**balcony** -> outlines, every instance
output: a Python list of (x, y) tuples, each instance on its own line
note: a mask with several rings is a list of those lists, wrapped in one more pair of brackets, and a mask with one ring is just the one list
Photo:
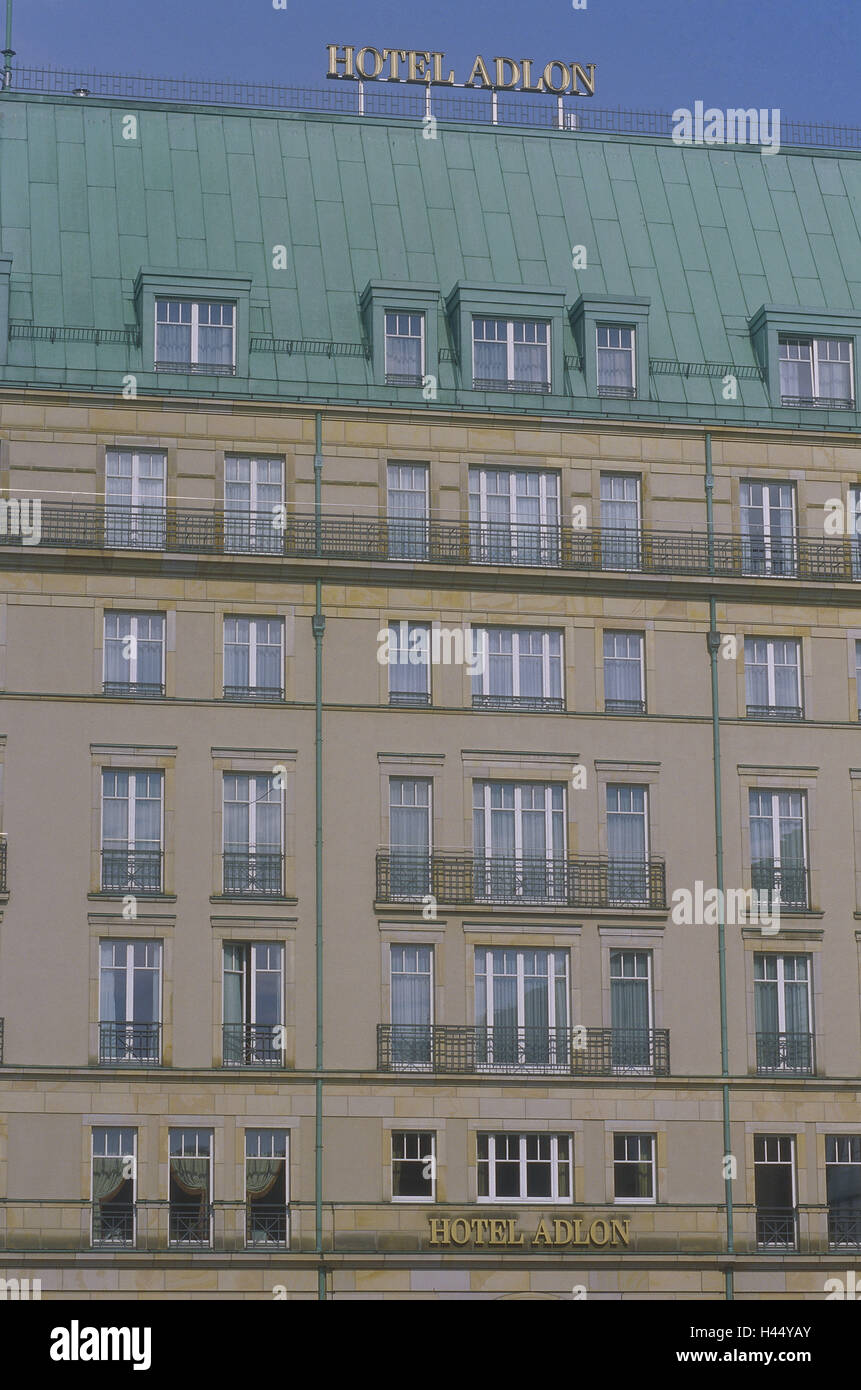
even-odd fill
[(7, 877), (7, 839), (5, 835), (0, 835), (0, 893), (4, 893), (8, 892)]
[(781, 394), (781, 405), (800, 408), (838, 409), (855, 410), (854, 400), (850, 397), (805, 396)]
[(198, 1203), (183, 1204), (171, 1202), (169, 1210), (169, 1242), (171, 1246), (210, 1248), (212, 1240), (212, 1206)]
[(761, 895), (766, 895), (770, 911), (777, 907), (800, 912), (809, 910), (808, 868), (802, 861), (788, 861), (780, 864), (772, 860), (756, 860), (751, 865), (751, 887)]
[(815, 1058), (814, 1035), (809, 1033), (756, 1033), (757, 1074), (784, 1074), (813, 1075), (815, 1071)]
[(755, 705), (747, 704), (746, 709), (746, 718), (754, 720), (803, 720), (804, 716), (803, 708), (799, 706), (765, 705)]
[(571, 856), (562, 858), (486, 856), (463, 852), (436, 852), (429, 854), (382, 850), (376, 856), (376, 901), (393, 903), (418, 901), (430, 894), (441, 904), (456, 905), (550, 906), (595, 909), (665, 910), (665, 863), (660, 859), (636, 860), (612, 859), (606, 856)]
[(137, 895), (158, 894), (162, 893), (162, 868), (163, 854), (161, 850), (128, 849), (103, 849), (101, 853), (102, 868), (101, 881), (101, 891), (108, 892), (128, 893)]
[(472, 699), (473, 710), (496, 711), (564, 712), (564, 700), (560, 697), (549, 697), (525, 695), (479, 694), (473, 694)]
[(165, 693), (164, 683), (129, 682), (105, 681), (103, 685), (103, 694), (107, 696), (144, 699), (152, 699), (163, 698)]
[(4, 1018), (0, 1017), (0, 1064), (4, 1063), (3, 1062), (4, 1031)]
[(605, 712), (613, 714), (642, 715), (646, 714), (646, 702), (642, 700), (634, 700), (611, 698), (605, 698)]
[(246, 1247), (251, 1248), (288, 1248), (288, 1214), (285, 1205), (259, 1204), (250, 1200), (246, 1205)]
[(491, 391), (514, 392), (533, 394), (550, 394), (551, 384), (549, 380), (540, 380), (496, 377), (488, 378), (474, 377), (473, 382), (473, 389), (477, 391)]
[(430, 707), (431, 701), (429, 691), (389, 691), (389, 706), (393, 708), (425, 708)]
[(99, 1022), (99, 1060), (102, 1065), (158, 1066), (161, 1062), (160, 1040), (161, 1036), (161, 1024), (154, 1022)]
[(93, 1201), (92, 1242), (94, 1246), (116, 1248), (120, 1247), (135, 1248), (135, 1209), (133, 1203), (122, 1203)]
[(223, 1027), (223, 1048), (222, 1057), (224, 1066), (265, 1067), (280, 1067), (284, 1066), (283, 1051), (283, 1025), (236, 1023), (225, 1023)]
[(793, 1250), (797, 1248), (798, 1212), (793, 1208), (767, 1208), (756, 1206), (756, 1246), (761, 1249), (770, 1249), (779, 1248)]
[(861, 1246), (861, 1207), (855, 1208), (843, 1206), (829, 1206), (828, 1215), (828, 1236), (829, 1246), (833, 1248)]
[(223, 854), (223, 894), (227, 896), (248, 897), (281, 897), (283, 892), (283, 854), (278, 852), (228, 851)]
[(380, 1025), (377, 1029), (377, 1070), (382, 1072), (425, 1071), (436, 1073), (513, 1073), (581, 1075), (669, 1075), (669, 1029), (651, 1030), (453, 1025)]
[(223, 694), (224, 701), (239, 702), (259, 702), (282, 703), (284, 699), (284, 687), (264, 686), (247, 686), (229, 685), (224, 687)]

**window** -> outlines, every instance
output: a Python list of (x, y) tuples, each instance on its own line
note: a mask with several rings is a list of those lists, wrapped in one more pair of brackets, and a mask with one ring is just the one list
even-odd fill
[(799, 1073), (812, 1073), (814, 1069), (814, 1043), (812, 1023), (811, 968), (810, 958), (805, 955), (782, 955), (761, 953), (754, 956), (757, 1069), (760, 1073), (788, 1072)]
[(507, 1134), (503, 1133), (478, 1133), (477, 1141), (478, 1200), (491, 1202), (530, 1201), (569, 1202), (571, 1198), (571, 1135), (540, 1133)]
[(605, 710), (610, 713), (641, 714), (646, 713), (644, 654), (644, 637), (641, 632), (605, 631), (603, 635), (603, 657)]
[(100, 1062), (106, 1064), (159, 1065), (161, 1057), (160, 1043), (161, 1027), (161, 942), (109, 940), (100, 942), (99, 1010)]
[(432, 946), (392, 945), (390, 957), (391, 971), (391, 1059), (394, 1069), (410, 1070), (417, 1068), (429, 1069), (432, 1061), (433, 981)]
[(568, 1021), (568, 953), (563, 950), (525, 950), (477, 948), (475, 956), (475, 982), (476, 1060), (481, 1067), (546, 1071), (570, 1069)]
[(559, 565), (560, 547), (559, 508), (559, 475), (551, 472), (496, 469), (470, 469), (469, 480), (470, 552), (473, 563), (554, 566)]
[(861, 720), (861, 640), (856, 639), (855, 644), (855, 663), (856, 685), (856, 698), (859, 720)]
[(431, 863), (431, 780), (426, 778), (389, 777), (390, 896), (409, 900), (430, 893)]
[(155, 367), (156, 371), (174, 371), (215, 375), (233, 375), (235, 371), (235, 343), (234, 338), (235, 306), (231, 303), (156, 298)]
[(136, 1133), (132, 1128), (96, 1127), (92, 1131), (92, 1226), (91, 1237), (93, 1245), (119, 1247), (134, 1246), (136, 1238)]
[(203, 1129), (177, 1129), (169, 1131), (169, 1244), (173, 1246), (192, 1246), (205, 1247), (211, 1245), (211, 1181), (212, 1131)]
[(550, 326), (547, 322), (475, 317), (473, 321), (473, 388), (479, 390), (503, 390), (544, 393), (550, 392)]
[(846, 518), (847, 531), (850, 538), (850, 549), (851, 575), (854, 580), (861, 579), (861, 486), (856, 486), (848, 489), (848, 514)]
[(610, 901), (619, 903), (646, 902), (650, 900), (648, 813), (648, 794), (645, 785), (608, 784), (606, 791), (608, 857), (608, 892)]
[(745, 573), (790, 576), (797, 572), (796, 508), (794, 484), (787, 482), (742, 481), (740, 485), (742, 544), (742, 565)]
[(829, 1243), (832, 1247), (861, 1245), (861, 1135), (826, 1135), (826, 1191), (828, 1207)]
[(618, 327), (607, 324), (596, 324), (596, 330), (598, 395), (603, 397), (626, 398), (632, 399), (636, 397), (635, 342), (635, 330), (629, 327)]
[(287, 1247), (289, 1238), (288, 1211), (289, 1196), (288, 1135), (285, 1130), (263, 1129), (245, 1130), (245, 1168), (246, 1246), (251, 1247)]
[(850, 339), (780, 336), (779, 344), (781, 405), (808, 407), (852, 408), (854, 404), (852, 348)]
[(164, 549), (166, 542), (166, 455), (160, 452), (116, 451), (108, 450), (106, 457), (105, 498), (105, 542), (107, 546), (140, 549)]
[(280, 896), (283, 891), (283, 843), (282, 814), (283, 794), (273, 775), (225, 773), (224, 778), (223, 832), (224, 838), (223, 869), (223, 893), (228, 894), (254, 896)]
[(231, 943), (223, 945), (223, 1065), (283, 1066), (283, 946), (278, 943)]
[(614, 1155), (614, 1198), (616, 1202), (635, 1203), (656, 1202), (655, 1136), (651, 1134), (631, 1134), (617, 1133), (613, 1135)]
[(256, 700), (281, 701), (284, 697), (283, 672), (283, 640), (284, 626), (282, 618), (244, 618), (233, 617), (224, 619), (224, 698), (231, 700), (252, 699)]
[(102, 769), (102, 891), (143, 894), (162, 892), (162, 829), (163, 775), (161, 771), (124, 771)]
[(801, 680), (801, 657), (800, 642), (795, 639), (780, 639), (745, 637), (744, 650), (747, 714), (749, 718), (801, 719), (803, 715)]
[(387, 385), (422, 387), (424, 370), (424, 315), (419, 313), (390, 312), (385, 313), (385, 365)]
[(641, 526), (640, 479), (638, 475), (611, 473), (600, 476), (601, 556), (602, 570), (639, 570), (642, 564), (641, 551)]
[(428, 560), (429, 556), (429, 470), (426, 464), (389, 463), (387, 469), (387, 506), (388, 554), (390, 559)]
[(565, 855), (565, 788), (559, 784), (496, 782), (475, 781), (473, 785), (474, 885), (475, 899), (505, 902), (565, 902), (567, 898), (567, 861)]
[(797, 1236), (794, 1136), (759, 1135), (754, 1137), (755, 1188), (757, 1243), (761, 1248), (772, 1247), (795, 1248)]
[(225, 491), (224, 546), (226, 551), (279, 554), (283, 551), (283, 464), (280, 459), (236, 457), (225, 456)]
[(411, 707), (421, 707), (430, 705), (430, 625), (426, 623), (413, 623), (406, 620), (389, 622), (388, 674), (389, 703), (394, 706)]
[(130, 695), (140, 697), (156, 697), (165, 695), (165, 624), (163, 614), (106, 612), (104, 618), (104, 675), (103, 694), (108, 695)]
[(808, 883), (805, 824), (806, 798), (803, 792), (750, 789), (749, 797), (752, 873), (752, 888), (768, 893), (770, 906), (772, 897), (783, 907), (796, 910), (806, 910), (808, 906)]
[(428, 1131), (393, 1131), (391, 1136), (392, 1148), (392, 1200), (433, 1201), (436, 1195), (436, 1174), (435, 1133)]
[(655, 1066), (655, 1039), (653, 1029), (652, 956), (649, 951), (632, 951), (619, 949), (610, 951), (610, 991), (612, 1067), (615, 1072), (651, 1072)]
[(476, 644), (476, 650), (486, 652), (483, 669), (473, 675), (472, 708), (497, 710), (514, 709), (539, 710), (562, 710), (562, 633), (550, 630), (492, 627), (483, 630), (482, 645)]

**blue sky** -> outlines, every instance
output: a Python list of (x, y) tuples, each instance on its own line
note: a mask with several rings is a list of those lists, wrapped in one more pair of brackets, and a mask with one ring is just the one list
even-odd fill
[(702, 100), (706, 105), (780, 108), (783, 118), (861, 125), (858, 73), (861, 44), (861, 0), (604, 0), (587, 0), (586, 10), (574, 10), (570, 0), (495, 0), (495, 4), (442, 0), (427, 6), (395, 0), (370, 0), (360, 6), (353, 0), (287, 0), (287, 10), (275, 10), (270, 0), (52, 0), (15, 0), (13, 42), (22, 64), (168, 76), (221, 77), (325, 88), (326, 44), (331, 42), (444, 50), (462, 81), (476, 53), (533, 58), (539, 64), (556, 57), (597, 63), (596, 106), (669, 111)]

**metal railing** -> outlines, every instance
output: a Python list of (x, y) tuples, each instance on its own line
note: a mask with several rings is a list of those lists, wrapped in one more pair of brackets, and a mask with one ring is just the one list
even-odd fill
[(815, 1071), (815, 1042), (813, 1033), (772, 1033), (756, 1032), (757, 1072), (761, 1074), (787, 1073), (812, 1075)]
[(224, 895), (258, 897), (262, 896), (281, 897), (283, 892), (283, 854), (278, 852), (243, 852), (228, 851), (223, 854), (223, 891)]
[(208, 1204), (193, 1203), (189, 1204), (171, 1202), (169, 1212), (169, 1245), (176, 1246), (206, 1248), (210, 1247), (212, 1242), (212, 1206)]
[(474, 377), (472, 384), (473, 390), (490, 392), (494, 391), (533, 394), (549, 394), (551, 390), (551, 384), (549, 380), (541, 380), (494, 378), (488, 378)]
[(284, 701), (284, 687), (225, 685), (223, 691), (223, 697), (226, 701), (263, 702), (279, 703)]
[(612, 698), (605, 698), (605, 712), (609, 713), (628, 714), (646, 714), (646, 702), (643, 700), (632, 700)]
[(223, 1047), (222, 1058), (224, 1066), (254, 1066), (280, 1067), (284, 1065), (283, 1042), (283, 1025), (236, 1023), (226, 1023), (222, 1025), (223, 1037)]
[(427, 1070), (440, 1073), (519, 1072), (532, 1074), (601, 1075), (628, 1074), (669, 1075), (669, 1029), (650, 1030), (484, 1025), (420, 1025), (380, 1024), (377, 1028), (377, 1071)]
[(403, 708), (420, 708), (429, 707), (431, 702), (429, 691), (398, 691), (390, 690), (388, 699), (390, 707)]
[(113, 1065), (158, 1066), (161, 1062), (161, 1024), (154, 1022), (120, 1022), (99, 1022), (99, 1059), (101, 1064)]
[(751, 886), (760, 896), (760, 902), (765, 895), (771, 909), (778, 904), (780, 908), (806, 912), (809, 907), (808, 867), (802, 862), (786, 862), (779, 864), (771, 860), (754, 860), (751, 866)]
[(0, 893), (4, 893), (8, 891), (7, 876), (8, 843), (5, 835), (0, 835)]
[(793, 1208), (767, 1208), (756, 1206), (756, 1239), (758, 1248), (776, 1248), (793, 1249), (797, 1248), (798, 1226), (798, 1211)]
[(803, 707), (795, 705), (791, 706), (773, 705), (757, 705), (747, 704), (746, 709), (746, 717), (755, 720), (802, 720), (804, 716)]
[(838, 409), (855, 410), (855, 405), (854, 399), (847, 397), (803, 396), (785, 395), (781, 394), (781, 405), (802, 408)]
[(855, 1208), (830, 1206), (828, 1213), (828, 1235), (829, 1245), (834, 1247), (851, 1246), (857, 1247), (861, 1245), (861, 1207)]
[(3, 1062), (4, 1034), (4, 1025), (5, 1021), (3, 1017), (0, 1017), (0, 1064), (4, 1063)]
[(561, 712), (565, 709), (562, 697), (549, 697), (522, 695), (473, 694), (472, 698), (472, 708), (487, 711), (518, 711)]
[(93, 1203), (92, 1240), (94, 1246), (128, 1247), (133, 1249), (135, 1242), (135, 1208), (133, 1203), (104, 1202), (96, 1199)]
[(288, 1213), (285, 1205), (261, 1204), (251, 1201), (246, 1201), (246, 1244), (249, 1248), (274, 1247), (286, 1248), (288, 1244)]
[(102, 849), (101, 854), (102, 871), (101, 876), (101, 891), (117, 891), (143, 895), (162, 893), (162, 870), (163, 852), (159, 850), (142, 850), (130, 848), (125, 850), (115, 849)]
[(151, 699), (163, 697), (165, 693), (164, 683), (104, 681), (103, 686), (103, 694), (107, 696)]
[(410, 902), (432, 894), (438, 902), (448, 904), (490, 904), (571, 906), (580, 908), (661, 909), (666, 907), (665, 866), (663, 859), (617, 859), (606, 856), (524, 857), (486, 855), (452, 851), (425, 853), (379, 850), (376, 857), (376, 900), (380, 902)]

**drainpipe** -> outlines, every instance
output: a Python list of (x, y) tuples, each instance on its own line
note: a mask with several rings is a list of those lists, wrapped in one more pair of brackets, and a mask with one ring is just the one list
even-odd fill
[[(322, 652), (325, 621), (322, 611), (322, 580), (319, 576), (316, 580), (316, 598), (312, 626), (315, 645), (315, 969), (316, 981), (315, 1108), (315, 1252), (318, 1257), (318, 1300), (326, 1300), (326, 1272), (322, 1261), (323, 1249), (322, 1199), (323, 1179), (323, 1085), (321, 1073), (323, 1066), (323, 814)], [(323, 455), (322, 450), (322, 415), (318, 410), (315, 414), (315, 444), (314, 467), (315, 501), (315, 556), (320, 559), (322, 554), (321, 508)]]
[(4, 62), (2, 84), (2, 90), (11, 88), (12, 74), (11, 61), (16, 52), (12, 49), (12, 0), (6, 0), (5, 46), (3, 53)]
[[(716, 874), (719, 907), (718, 940), (721, 1048), (723, 1143), (724, 1164), (731, 1151), (730, 1104), (728, 1049), (724, 875), (718, 676), (718, 656), (721, 640), (717, 627), (715, 598), (713, 592), (709, 598), (709, 630), (707, 640), (711, 672), (711, 686)], [(714, 479), (712, 470), (711, 435), (708, 431), (705, 435), (705, 483), (708, 543), (708, 567), (710, 576), (715, 574), (713, 499)], [(727, 1253), (734, 1251), (732, 1176), (724, 1177), (727, 1238)], [(734, 1298), (732, 1268), (725, 1270), (725, 1298), (730, 1301)]]

